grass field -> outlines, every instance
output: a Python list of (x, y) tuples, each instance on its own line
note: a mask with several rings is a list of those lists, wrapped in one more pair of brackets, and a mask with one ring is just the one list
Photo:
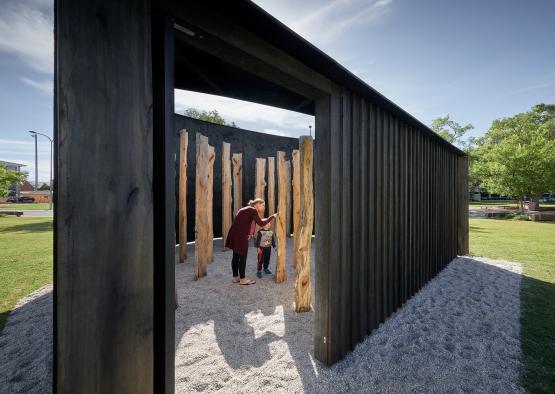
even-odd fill
[(0, 203), (0, 212), (3, 210), (48, 210), (49, 208), (49, 204), (47, 203)]
[[(482, 219), (470, 219), (470, 253), (473, 255), (522, 262), (524, 273), (521, 291), (522, 313), (521, 317), (523, 360), (524, 364), (523, 385), (531, 392), (555, 393), (555, 223), (548, 223)], [(5, 323), (6, 316), (20, 298), (52, 281), (52, 218), (30, 218), (0, 217), (0, 332)]]
[(470, 219), (470, 253), (474, 255), (520, 262), (523, 264), (523, 280), (521, 288), (521, 334), (524, 368), (522, 380), (524, 387), (531, 393), (555, 393), (555, 223), (528, 222), (504, 220), (478, 219)]
[(52, 282), (53, 270), (53, 241), (52, 218), (30, 218), (0, 217), (0, 332), (4, 326), (7, 315), (19, 299), (48, 283)]

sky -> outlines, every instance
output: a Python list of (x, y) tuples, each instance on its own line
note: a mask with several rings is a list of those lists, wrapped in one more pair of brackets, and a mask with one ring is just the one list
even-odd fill
[[(470, 135), (478, 136), (486, 132), (493, 120), (529, 110), (534, 104), (555, 102), (555, 1), (471, 0), (303, 0), (255, 0), (257, 4), (340, 63), (364, 81), (424, 123), (429, 125), (436, 117), (448, 114), (460, 124), (472, 123), (475, 127)], [(26, 164), (30, 179), (34, 179), (34, 141), (27, 131), (35, 130), (52, 136), (53, 120), (53, 31), (52, 0), (0, 0), (0, 159)], [(226, 120), (235, 122), (239, 127), (281, 135), (298, 136), (307, 132), (308, 125), (314, 122), (313, 117), (261, 105), (183, 91), (176, 91), (176, 112), (181, 113), (188, 106), (209, 110), (217, 109)], [(48, 180), (50, 146), (47, 138), (39, 137), (39, 182)]]

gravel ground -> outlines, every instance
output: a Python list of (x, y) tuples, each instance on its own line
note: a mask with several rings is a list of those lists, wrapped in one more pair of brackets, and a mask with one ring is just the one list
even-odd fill
[[(241, 286), (230, 282), (230, 252), (219, 252), (220, 243), (215, 244), (215, 261), (208, 266), (208, 276), (197, 281), (193, 280), (194, 251), (190, 249), (188, 263), (177, 265), (176, 274), (180, 306), (176, 314), (176, 393), (202, 392), (382, 392), (386, 393), (415, 392), (457, 393), (462, 392), (525, 392), (519, 385), (520, 358), (519, 323), (520, 309), (519, 294), (521, 269), (519, 264), (478, 258), (458, 258), (453, 262), (341, 362), (328, 369), (312, 358), (312, 328), (313, 312), (296, 314), (293, 309), (294, 272), (288, 267), (286, 283), (278, 285), (267, 275), (252, 286)], [(51, 372), (51, 297), (48, 288), (43, 288), (18, 306), (10, 316), (0, 340), (0, 393), (48, 392)], [(250, 248), (246, 274), (255, 279), (255, 249)], [(270, 263), (273, 272), (275, 265), (275, 252)]]
[(7, 323), (0, 335), (0, 393), (12, 394), (19, 393), (51, 393), (52, 361), (52, 285), (47, 285), (20, 300), (9, 316)]

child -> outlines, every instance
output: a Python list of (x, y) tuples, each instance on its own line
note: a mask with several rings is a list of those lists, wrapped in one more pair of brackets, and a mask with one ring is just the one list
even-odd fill
[(262, 277), (262, 266), (264, 266), (264, 274), (273, 274), (268, 268), (270, 260), (272, 246), (275, 250), (275, 240), (273, 232), (270, 228), (270, 224), (267, 224), (259, 230), (257, 235), (255, 244), (258, 248), (257, 263), (257, 277), (260, 278)]

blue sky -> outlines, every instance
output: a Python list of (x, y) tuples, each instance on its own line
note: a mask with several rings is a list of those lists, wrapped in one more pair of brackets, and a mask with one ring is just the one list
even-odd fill
[[(539, 102), (555, 102), (555, 1), (511, 1), (381, 0), (256, 0), (259, 5), (342, 64), (380, 92), (426, 124), (439, 116), (449, 114), (459, 123), (471, 123), (476, 127), (472, 135), (482, 135), (494, 119), (525, 111)], [(30, 179), (34, 177), (34, 145), (26, 130), (32, 129), (52, 135), (52, 67), (53, 63), (52, 0), (0, 0), (0, 159), (29, 164)], [(190, 105), (203, 109), (217, 109), (228, 119), (245, 128), (292, 136), (304, 134), (313, 121), (311, 117), (263, 106), (216, 97), (176, 91), (176, 112)], [(44, 137), (39, 145), (39, 180), (48, 180), (49, 144)]]

